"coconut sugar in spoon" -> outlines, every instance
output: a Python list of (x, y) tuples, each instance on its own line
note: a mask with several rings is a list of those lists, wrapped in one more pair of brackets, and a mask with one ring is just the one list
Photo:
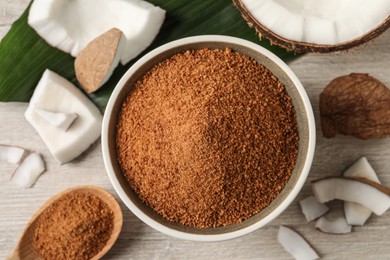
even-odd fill
[(33, 247), (34, 232), (36, 228), (37, 222), (39, 218), (46, 209), (53, 203), (64, 196), (73, 192), (87, 192), (92, 195), (96, 196), (106, 203), (113, 213), (113, 229), (110, 237), (102, 249), (95, 255), (90, 259), (98, 259), (108, 252), (117, 239), (121, 230), (123, 221), (123, 217), (121, 209), (118, 203), (114, 197), (108, 192), (101, 188), (93, 186), (78, 186), (66, 190), (54, 196), (45, 202), (42, 206), (33, 216), (28, 223), (17, 245), (12, 254), (8, 259), (10, 260), (19, 259), (35, 259), (39, 258)]

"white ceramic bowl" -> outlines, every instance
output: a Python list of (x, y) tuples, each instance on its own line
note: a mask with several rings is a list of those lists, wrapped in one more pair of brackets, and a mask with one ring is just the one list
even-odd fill
[[(130, 210), (139, 218), (154, 229), (177, 238), (200, 241), (217, 241), (230, 239), (244, 235), (262, 227), (280, 215), (293, 201), (301, 189), (309, 173), (313, 158), (315, 147), (315, 123), (311, 105), (304, 88), (296, 76), (286, 64), (274, 54), (259, 45), (242, 39), (225, 36), (208, 35), (185, 38), (168, 43), (148, 53), (135, 63), (124, 75), (117, 85), (107, 105), (103, 121), (102, 138), (102, 148), (105, 167), (112, 184), (121, 199)], [(166, 220), (149, 207), (144, 204), (130, 187), (120, 169), (117, 159), (115, 145), (116, 122), (121, 105), (134, 83), (143, 75), (155, 65), (177, 53), (192, 49), (216, 48), (223, 49), (228, 48), (252, 57), (272, 71), (286, 87), (288, 93), (292, 99), (297, 114), (299, 137), (300, 135), (298, 158), (290, 180), (276, 199), (272, 201), (270, 205), (257, 214), (241, 223), (218, 228), (196, 229)]]

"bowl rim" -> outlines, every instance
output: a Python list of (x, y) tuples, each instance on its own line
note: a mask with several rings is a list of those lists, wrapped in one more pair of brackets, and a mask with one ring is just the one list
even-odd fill
[[(294, 200), (302, 188), (308, 176), (313, 161), (316, 141), (315, 121), (312, 107), (308, 96), (303, 86), (298, 78), (288, 65), (273, 53), (261, 46), (252, 42), (237, 37), (217, 35), (204, 35), (198, 36), (187, 37), (167, 43), (151, 51), (142, 57), (128, 69), (117, 84), (111, 96), (105, 109), (102, 126), (102, 151), (105, 168), (109, 178), (116, 192), (125, 205), (141, 220), (148, 225), (156, 230), (168, 235), (185, 240), (200, 241), (221, 241), (236, 238), (250, 233), (264, 226), (281, 214)], [(299, 94), (304, 105), (305, 114), (308, 121), (308, 132), (309, 132), (307, 153), (302, 171), (296, 183), (290, 192), (277, 208), (262, 219), (244, 228), (221, 234), (211, 234), (209, 235), (188, 233), (170, 228), (152, 219), (136, 206), (127, 196), (115, 174), (109, 153), (109, 143), (108, 136), (109, 126), (112, 116), (112, 111), (119, 95), (122, 89), (126, 84), (128, 80), (143, 64), (159, 54), (173, 48), (183, 45), (197, 43), (201, 42), (231, 43), (244, 46), (262, 54), (268, 58), (283, 70), (293, 83)]]

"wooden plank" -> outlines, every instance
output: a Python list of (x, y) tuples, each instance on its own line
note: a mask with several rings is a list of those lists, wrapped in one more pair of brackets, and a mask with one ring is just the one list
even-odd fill
[[(354, 227), (354, 233), (334, 236), (317, 231), (312, 223), (307, 224), (300, 210), (298, 201), (311, 194), (310, 181), (317, 178), (330, 175), (338, 175), (349, 165), (361, 156), (366, 156), (384, 184), (390, 187), (390, 138), (364, 141), (342, 135), (332, 139), (323, 138), (320, 129), (319, 120), (318, 97), (323, 88), (335, 77), (353, 72), (368, 72), (390, 86), (389, 68), (390, 54), (390, 32), (387, 32), (374, 43), (347, 53), (318, 55), (314, 54), (307, 55), (292, 62), (290, 66), (301, 80), (307, 91), (313, 106), (317, 125), (317, 147), (312, 169), (309, 177), (301, 193), (289, 208), (268, 226), (249, 235), (236, 239), (223, 242), (204, 243), (181, 240), (169, 237), (154, 230), (143, 223), (136, 217), (121, 203), (124, 214), (124, 227), (119, 239), (105, 259), (287, 259), (291, 258), (276, 241), (277, 227), (282, 224), (289, 225), (303, 234), (325, 259), (360, 259), (364, 258), (381, 259), (389, 258), (390, 253), (390, 233), (387, 226), (390, 221), (389, 211), (380, 217), (372, 216), (364, 227)], [(51, 196), (69, 187), (86, 184), (99, 186), (111, 192), (117, 197), (105, 172), (102, 160), (100, 141), (96, 142), (86, 153), (71, 163), (60, 165), (54, 160), (38, 135), (23, 117), (27, 105), (19, 103), (0, 103), (0, 144), (19, 145), (43, 154), (48, 169), (32, 189), (23, 189), (15, 186), (9, 179), (16, 166), (0, 162), (0, 258), (3, 259), (10, 254), (31, 215)], [(24, 9), (29, 0), (0, 0), (0, 38)], [(341, 202), (333, 202), (331, 217), (342, 214)]]

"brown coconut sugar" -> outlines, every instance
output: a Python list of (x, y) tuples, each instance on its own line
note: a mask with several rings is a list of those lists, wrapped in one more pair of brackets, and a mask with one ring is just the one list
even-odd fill
[(291, 176), (297, 157), (299, 140), (295, 110), (283, 84), (265, 67), (249, 57), (231, 50), (205, 49), (188, 51), (174, 56), (158, 64), (138, 80), (123, 103), (118, 120), (116, 137), (118, 160), (124, 174), (131, 187), (145, 203), (166, 219), (196, 228), (219, 227), (241, 222), (259, 212), (272, 202), (281, 191)]
[(90, 259), (98, 253), (105, 245), (112, 234), (114, 223), (114, 218), (113, 213), (107, 204), (98, 197), (88, 192), (71, 192), (53, 203), (40, 215), (36, 225), (33, 240), (33, 246), (36, 253), (43, 259)]

